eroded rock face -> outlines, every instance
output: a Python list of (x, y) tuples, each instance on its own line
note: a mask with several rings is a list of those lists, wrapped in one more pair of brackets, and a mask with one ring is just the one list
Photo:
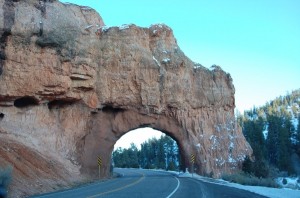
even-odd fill
[(237, 169), (246, 155), (251, 155), (252, 151), (236, 123), (234, 115), (234, 88), (230, 75), (216, 65), (210, 69), (194, 64), (180, 49), (170, 28), (160, 24), (145, 28), (138, 27), (134, 25), (125, 25), (118, 27), (106, 27), (101, 17), (91, 8), (52, 1), (39, 1), (31, 0), (14, 2), (6, 0), (0, 2), (0, 35), (1, 39), (0, 54), (0, 136), (22, 143), (68, 166), (69, 171), (93, 174), (97, 171), (97, 157), (101, 156), (103, 160), (102, 176), (108, 176), (112, 149), (116, 141), (124, 134), (130, 130), (144, 126), (148, 126), (162, 131), (173, 137), (178, 142), (182, 155), (182, 163), (191, 168), (190, 155), (194, 154), (196, 158), (195, 164), (198, 173), (217, 177), (224, 172), (231, 172)]

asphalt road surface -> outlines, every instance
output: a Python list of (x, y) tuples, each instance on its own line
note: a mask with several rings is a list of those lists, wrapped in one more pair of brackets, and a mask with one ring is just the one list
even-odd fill
[(100, 197), (113, 198), (188, 198), (237, 198), (263, 198), (265, 197), (247, 191), (221, 185), (208, 183), (191, 178), (179, 178), (171, 173), (161, 171), (157, 171), (136, 169), (115, 169), (115, 172), (119, 173), (120, 177), (103, 182), (98, 182), (69, 190), (56, 192), (37, 196), (34, 198), (56, 198), (60, 197), (65, 198), (96, 198)]

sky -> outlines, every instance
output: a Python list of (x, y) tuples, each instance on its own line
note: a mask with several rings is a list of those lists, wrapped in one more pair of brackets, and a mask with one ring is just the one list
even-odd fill
[(178, 44), (184, 53), (193, 61), (199, 63), (208, 68), (215, 63), (231, 75), (235, 89), (236, 108), (241, 112), (254, 107), (262, 106), (267, 102), (279, 96), (300, 88), (300, 0), (294, 0), (186, 0), (182, 1), (176, 0), (153, 0), (149, 1), (133, 0), (122, 1), (118, 0), (61, 0), (61, 2), (69, 2), (94, 8), (101, 16), (107, 26), (118, 26), (132, 23), (144, 27), (148, 27), (152, 24), (163, 23), (172, 28)]
[[(152, 128), (147, 127), (145, 128), (141, 128), (133, 130), (127, 133), (120, 138), (114, 146), (114, 150), (115, 150), (120, 147), (123, 148), (130, 148), (132, 142), (133, 143), (138, 147), (136, 148), (141, 149), (140, 145), (146, 141), (151, 138), (154, 138), (159, 139), (163, 133), (157, 130), (152, 129)], [(140, 138), (137, 138), (138, 137)]]

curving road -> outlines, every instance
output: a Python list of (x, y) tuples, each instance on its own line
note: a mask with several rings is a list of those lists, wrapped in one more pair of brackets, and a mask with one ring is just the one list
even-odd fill
[(238, 198), (261, 198), (265, 197), (247, 191), (238, 189), (216, 184), (208, 183), (191, 178), (178, 178), (171, 173), (161, 171), (157, 171), (136, 169), (116, 169), (114, 170), (122, 176), (105, 182), (99, 182), (73, 189), (36, 196), (36, 198), (55, 198), (59, 197), (68, 198), (96, 198), (100, 197), (113, 198), (151, 198), (155, 197), (160, 198), (182, 198), (186, 197), (213, 198), (223, 197)]

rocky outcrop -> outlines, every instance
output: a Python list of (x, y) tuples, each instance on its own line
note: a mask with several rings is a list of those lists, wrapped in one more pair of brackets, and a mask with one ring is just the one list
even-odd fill
[[(0, 171), (3, 167), (8, 173), (7, 169), (10, 170), (13, 166), (13, 173), (12, 175), (13, 181), (8, 189), (9, 197), (15, 198), (22, 197), (27, 197), (34, 194), (39, 194), (44, 193), (55, 190), (60, 190), (63, 188), (69, 188), (75, 185), (73, 183), (86, 182), (82, 178), (78, 177), (78, 174), (72, 174), (68, 171), (68, 167), (56, 161), (52, 158), (48, 159), (46, 155), (40, 153), (36, 150), (24, 145), (19, 142), (14, 141), (7, 138), (1, 137), (0, 140)], [(1, 176), (3, 175), (3, 172), (0, 172)]]
[(194, 154), (196, 158), (197, 173), (219, 177), (222, 172), (231, 172), (237, 169), (246, 155), (251, 155), (252, 151), (236, 123), (234, 115), (234, 88), (230, 75), (217, 66), (208, 69), (191, 61), (180, 49), (170, 28), (162, 24), (153, 25), (148, 28), (142, 28), (131, 24), (118, 27), (106, 27), (101, 17), (92, 8), (70, 4), (64, 4), (57, 1), (37, 1), (33, 0), (17, 1), (0, 1), (0, 35), (1, 39), (0, 64), (0, 136), (19, 142), (66, 165), (70, 171), (90, 174), (97, 171), (97, 157), (101, 156), (103, 160), (102, 175), (108, 176), (112, 149), (116, 141), (124, 134), (130, 130), (141, 127), (148, 126), (165, 132), (178, 142), (182, 155), (182, 163), (187, 167), (191, 168), (190, 155)]

